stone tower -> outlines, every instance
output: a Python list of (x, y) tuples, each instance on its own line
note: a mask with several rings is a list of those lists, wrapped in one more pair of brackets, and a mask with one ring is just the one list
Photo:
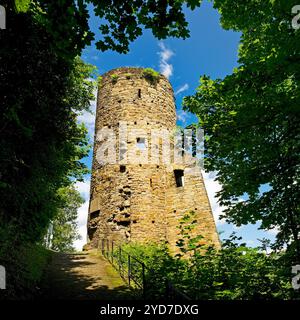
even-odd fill
[[(103, 75), (98, 91), (91, 187), (88, 223), (88, 236), (90, 246), (97, 247), (100, 239), (107, 238), (122, 242), (127, 241), (139, 242), (167, 240), (173, 251), (178, 237), (178, 223), (180, 218), (189, 211), (194, 211), (196, 215), (197, 225), (195, 232), (204, 236), (204, 241), (219, 247), (219, 240), (206, 191), (200, 170), (188, 170), (189, 162), (177, 164), (172, 156), (170, 162), (162, 160), (167, 158), (162, 147), (167, 144), (165, 137), (170, 138), (169, 146), (173, 147), (172, 133), (176, 127), (176, 115), (173, 90), (168, 80), (162, 75), (152, 78), (141, 68), (119, 68), (110, 71)], [(108, 140), (112, 143), (110, 147), (104, 148)], [(102, 157), (107, 159), (110, 161), (103, 162)]]

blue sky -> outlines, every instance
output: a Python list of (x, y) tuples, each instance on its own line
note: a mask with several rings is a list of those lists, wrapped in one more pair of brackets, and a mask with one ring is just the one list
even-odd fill
[[(210, 2), (204, 1), (201, 7), (193, 12), (186, 10), (186, 15), (189, 26), (191, 37), (185, 40), (170, 38), (160, 42), (154, 38), (150, 31), (145, 31), (141, 37), (130, 45), (130, 52), (124, 55), (109, 51), (103, 53), (97, 50), (93, 45), (85, 49), (82, 55), (83, 60), (96, 66), (100, 75), (114, 68), (125, 66), (150, 67), (161, 72), (168, 77), (174, 89), (176, 101), (178, 124), (183, 126), (196, 121), (196, 117), (183, 111), (181, 107), (182, 98), (187, 95), (192, 95), (197, 87), (201, 75), (209, 75), (212, 79), (221, 78), (233, 72), (233, 68), (237, 66), (239, 41), (240, 35), (235, 32), (223, 30), (220, 25), (218, 12), (214, 10)], [(214, 179), (214, 173), (205, 173), (204, 177), (211, 204), (217, 224), (218, 231), (223, 231), (221, 238), (226, 238), (235, 230), (249, 246), (259, 245), (257, 238), (267, 238), (274, 239), (275, 231), (265, 232), (257, 229), (258, 225), (245, 226), (237, 228), (217, 219), (222, 210), (214, 196), (220, 185)], [(76, 242), (76, 247), (80, 248), (85, 242), (89, 191), (89, 175), (85, 183), (78, 183), (78, 188), (86, 200), (85, 204), (80, 208), (78, 221), (83, 240)], [(94, 115), (85, 113), (80, 118), (87, 126), (92, 137), (94, 126)], [(93, 16), (90, 21), (90, 27), (96, 34), (99, 21)], [(83, 161), (91, 168), (91, 152), (90, 156)], [(90, 107), (95, 111), (95, 101)]]

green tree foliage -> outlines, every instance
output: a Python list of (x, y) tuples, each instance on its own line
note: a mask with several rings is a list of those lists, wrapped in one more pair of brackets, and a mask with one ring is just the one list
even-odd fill
[[(36, 9), (40, 20), (54, 36), (57, 47), (61, 49), (65, 54), (69, 55), (74, 53), (78, 55), (85, 46), (90, 44), (96, 37), (96, 45), (99, 50), (104, 51), (109, 49), (124, 53), (128, 52), (130, 43), (142, 35), (143, 29), (150, 29), (155, 37), (159, 39), (163, 39), (169, 36), (185, 38), (189, 37), (188, 25), (183, 11), (184, 5), (193, 10), (201, 5), (201, 0), (160, 0), (156, 1), (150, 0), (134, 0), (130, 1), (116, 0), (111, 1), (83, 0), (78, 1), (72, 0), (62, 0), (58, 1), (48, 0), (31, 0), (32, 7)], [(88, 23), (89, 15), (88, 7), (93, 6), (93, 10), (96, 17), (100, 18), (99, 35), (90, 30)]]
[[(299, 205), (300, 193), (300, 174), (300, 122), (299, 113), (300, 89), (300, 66), (299, 62), (300, 46), (300, 32), (291, 28), (292, 16), (292, 7), (298, 2), (290, 0), (247, 1), (241, 0), (214, 0), (214, 6), (221, 13), (221, 23), (224, 28), (241, 32), (241, 41), (239, 51), (239, 65), (232, 74), (222, 79), (211, 80), (207, 75), (202, 77), (196, 95), (184, 98), (184, 107), (197, 115), (206, 135), (205, 154), (206, 171), (217, 171), (217, 180), (222, 184), (222, 190), (218, 193), (220, 204), (226, 207), (224, 217), (230, 222), (240, 225), (260, 221), (263, 229), (279, 228), (275, 246), (282, 248), (284, 244), (288, 244), (288, 249), (300, 262), (300, 209)], [(262, 186), (267, 187), (264, 192), (259, 192)]]
[(79, 192), (75, 188), (73, 184), (72, 186), (66, 187), (59, 189), (58, 194), (61, 203), (54, 218), (52, 222), (52, 227), (53, 229), (52, 234), (53, 236), (51, 246), (52, 249), (57, 251), (64, 252), (71, 252), (75, 250), (73, 245), (74, 241), (80, 239), (77, 227), (77, 211), (80, 206), (84, 203), (84, 199), (81, 196)]
[(219, 299), (223, 300), (242, 299), (288, 299), (296, 297), (297, 293), (291, 288), (291, 277), (292, 279), (290, 264), (285, 254), (278, 254), (274, 252), (268, 255), (259, 248), (248, 248), (245, 243), (241, 243), (242, 238), (238, 237), (233, 233), (229, 239), (223, 241), (221, 250), (216, 250), (213, 246), (201, 244), (201, 236), (190, 237), (191, 231), (197, 222), (194, 218), (195, 212), (190, 212), (181, 219), (179, 226), (181, 237), (177, 243), (180, 253), (175, 256), (185, 264), (185, 269), (180, 269), (183, 274), (179, 279), (183, 279), (176, 285), (195, 299)]
[(26, 243), (33, 243), (40, 240), (45, 233), (49, 220), (53, 218), (60, 203), (57, 193), (58, 189), (71, 183), (70, 178), (81, 179), (88, 170), (79, 160), (88, 154), (88, 146), (86, 136), (87, 130), (82, 126), (77, 124), (76, 118), (79, 111), (88, 109), (94, 86), (87, 79), (91, 77), (92, 67), (84, 64), (80, 59), (67, 60), (57, 53), (52, 37), (30, 12), (18, 14), (11, 9), (7, 29), (0, 33), (0, 72), (1, 76), (0, 125), (0, 168), (1, 173), (0, 178), (0, 264), (7, 266), (13, 264), (14, 254), (18, 254), (18, 248)]
[(29, 10), (30, 2), (32, 1), (28, 0), (16, 0), (14, 1), (15, 3), (15, 8), (17, 12), (27, 12)]

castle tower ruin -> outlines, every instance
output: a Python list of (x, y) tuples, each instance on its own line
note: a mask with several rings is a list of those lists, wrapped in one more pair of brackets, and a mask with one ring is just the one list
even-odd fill
[[(95, 136), (88, 222), (88, 235), (90, 247), (98, 247), (100, 239), (110, 239), (122, 242), (128, 242), (167, 241), (173, 251), (179, 236), (178, 223), (185, 213), (194, 211), (197, 224), (194, 232), (202, 235), (205, 242), (219, 247), (219, 240), (202, 176), (200, 170), (188, 170), (189, 164), (183, 163), (177, 164), (171, 150), (171, 162), (163, 161), (166, 157), (162, 148), (165, 143), (172, 148), (174, 142), (172, 135), (176, 127), (176, 115), (173, 90), (168, 80), (164, 76), (159, 75), (152, 79), (143, 68), (118, 68), (104, 74), (99, 84), (95, 128)], [(105, 148), (108, 141), (116, 146)], [(165, 136), (170, 137), (170, 142), (164, 140)], [(103, 162), (103, 157), (110, 161)]]

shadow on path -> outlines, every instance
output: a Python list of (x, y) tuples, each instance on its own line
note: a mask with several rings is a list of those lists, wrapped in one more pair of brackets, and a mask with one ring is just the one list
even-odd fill
[(41, 286), (41, 294), (40, 299), (44, 300), (49, 299), (68, 299), (91, 300), (124, 300), (135, 299), (135, 295), (132, 291), (113, 268), (107, 260), (93, 252), (85, 252), (83, 253), (70, 254), (62, 253), (53, 253), (51, 261), (46, 271), (44, 279)]

